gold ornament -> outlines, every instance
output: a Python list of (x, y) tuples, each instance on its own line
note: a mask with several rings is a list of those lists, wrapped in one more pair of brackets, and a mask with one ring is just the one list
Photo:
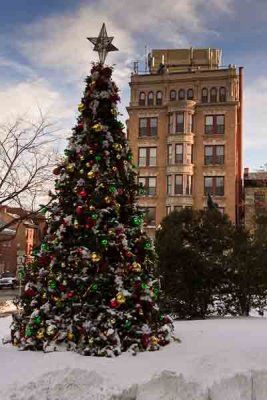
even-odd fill
[(67, 340), (72, 341), (74, 337), (74, 334), (72, 332), (68, 332), (67, 335)]
[(42, 339), (44, 336), (45, 331), (44, 328), (40, 328), (37, 332), (36, 334), (36, 338), (38, 339)]
[(90, 338), (88, 341), (88, 342), (91, 346), (94, 342), (94, 338)]
[(76, 164), (70, 163), (72, 164), (68, 164), (66, 168), (68, 170), (66, 171), (73, 172), (74, 171), (75, 165)]
[(90, 168), (91, 167), (91, 163), (90, 162), (86, 162), (86, 165), (85, 163), (86, 167)]
[(121, 151), (122, 149), (122, 145), (118, 143), (114, 143), (116, 144), (113, 144), (113, 148), (117, 151)]
[(90, 204), (89, 209), (90, 211), (94, 211), (95, 210), (95, 206), (91, 205)]
[(54, 335), (57, 329), (55, 325), (49, 325), (46, 330), (47, 335), (52, 336)]
[(103, 130), (103, 125), (99, 123), (98, 123), (94, 125), (93, 124), (92, 129), (93, 129), (97, 132), (99, 132)]
[(101, 256), (94, 252), (93, 252), (91, 256), (92, 263), (93, 262), (99, 262), (101, 260)]
[(78, 111), (81, 112), (85, 110), (85, 106), (84, 103), (80, 103), (78, 106)]
[(151, 338), (151, 344), (152, 346), (156, 346), (157, 345), (159, 341), (157, 337), (153, 336)]
[(78, 172), (82, 175), (84, 172), (84, 170), (82, 169)]
[(85, 156), (84, 158), (84, 155), (80, 155), (80, 160), (84, 160)]
[(132, 270), (135, 272), (140, 272), (142, 269), (141, 265), (139, 263), (135, 262), (132, 264)]
[(90, 171), (87, 173), (87, 177), (90, 179), (94, 178), (95, 173), (93, 172), (95, 171)]
[(122, 304), (125, 303), (126, 300), (124, 294), (121, 292), (119, 292), (116, 296), (116, 300), (118, 304)]
[(107, 204), (110, 204), (112, 202), (112, 198), (108, 196), (107, 195), (104, 199)]

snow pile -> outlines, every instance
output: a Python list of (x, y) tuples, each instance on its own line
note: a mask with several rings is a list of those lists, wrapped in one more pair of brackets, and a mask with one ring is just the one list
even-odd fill
[[(135, 357), (127, 353), (112, 359), (93, 357), (84, 357), (72, 352), (62, 352), (45, 354), (41, 352), (22, 352), (11, 346), (0, 344), (0, 400), (139, 400), (263, 400), (267, 400), (267, 319), (258, 317), (242, 318), (216, 319), (202, 321), (180, 321), (175, 323), (175, 334), (183, 340), (180, 344), (175, 342), (158, 352), (141, 353)], [(8, 334), (11, 318), (0, 318), (0, 338)]]
[(0, 316), (5, 314), (14, 312), (16, 310), (16, 306), (14, 304), (12, 300), (7, 300), (9, 301), (3, 301), (5, 302), (0, 301)]

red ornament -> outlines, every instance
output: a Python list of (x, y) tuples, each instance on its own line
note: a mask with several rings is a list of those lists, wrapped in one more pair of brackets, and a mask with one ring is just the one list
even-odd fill
[(24, 295), (28, 297), (32, 297), (35, 296), (36, 292), (31, 288), (28, 288), (24, 293)]
[(85, 190), (81, 190), (83, 191), (79, 192), (79, 195), (84, 198), (87, 197), (87, 192)]
[(74, 295), (74, 293), (72, 292), (68, 292), (67, 295), (68, 298), (72, 298)]
[(59, 166), (57, 167), (53, 170), (53, 174), (55, 175), (59, 175), (61, 170), (61, 167)]
[(88, 229), (92, 228), (95, 224), (95, 221), (90, 217), (88, 217), (86, 221), (86, 223), (85, 227)]
[(83, 125), (84, 127), (83, 122), (80, 122), (77, 126), (79, 129), (83, 129)]
[(150, 339), (149, 334), (143, 334), (141, 340), (141, 342), (145, 350), (147, 348), (150, 342)]
[(117, 190), (119, 195), (122, 195), (124, 192), (125, 191), (121, 188), (120, 188)]
[(116, 299), (114, 297), (110, 302), (110, 304), (112, 308), (116, 308), (118, 305), (118, 303)]
[(82, 206), (77, 206), (76, 209), (76, 214), (81, 215), (83, 210)]

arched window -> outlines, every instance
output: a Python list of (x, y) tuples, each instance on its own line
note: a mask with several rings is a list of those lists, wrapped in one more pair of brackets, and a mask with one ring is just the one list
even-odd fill
[(180, 89), (178, 93), (178, 99), (180, 100), (184, 100), (185, 98), (185, 90), (184, 89)]
[(217, 102), (217, 88), (213, 87), (212, 89), (211, 87), (210, 94), (210, 102)]
[(146, 102), (146, 94), (144, 92), (140, 92), (139, 97), (139, 105), (140, 105), (144, 106)]
[(224, 87), (220, 87), (219, 92), (219, 101), (222, 102), (226, 102), (226, 88)]
[(175, 90), (171, 90), (170, 93), (170, 101), (175, 101), (176, 99), (176, 91)]
[(148, 105), (150, 106), (154, 104), (154, 93), (153, 92), (149, 92), (148, 95)]
[(156, 105), (162, 105), (162, 93), (161, 91), (157, 91), (156, 96)]
[(208, 103), (208, 92), (207, 88), (203, 88), (202, 91), (201, 95), (201, 99), (202, 103)]
[(193, 100), (194, 96), (193, 89), (192, 90), (191, 88), (187, 90), (187, 99), (189, 100)]

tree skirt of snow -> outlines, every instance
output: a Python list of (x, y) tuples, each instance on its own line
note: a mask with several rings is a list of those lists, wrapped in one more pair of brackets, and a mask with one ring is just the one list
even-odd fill
[[(175, 323), (175, 333), (183, 342), (179, 344), (175, 342), (159, 351), (139, 354), (135, 357), (127, 353), (112, 359), (81, 356), (72, 352), (61, 352), (45, 354), (40, 352), (20, 351), (10, 345), (0, 345), (0, 400), (151, 400), (267, 400), (267, 318), (243, 318), (216, 319), (201, 321), (180, 321)], [(0, 318), (0, 337), (6, 336), (9, 332), (11, 317)]]

